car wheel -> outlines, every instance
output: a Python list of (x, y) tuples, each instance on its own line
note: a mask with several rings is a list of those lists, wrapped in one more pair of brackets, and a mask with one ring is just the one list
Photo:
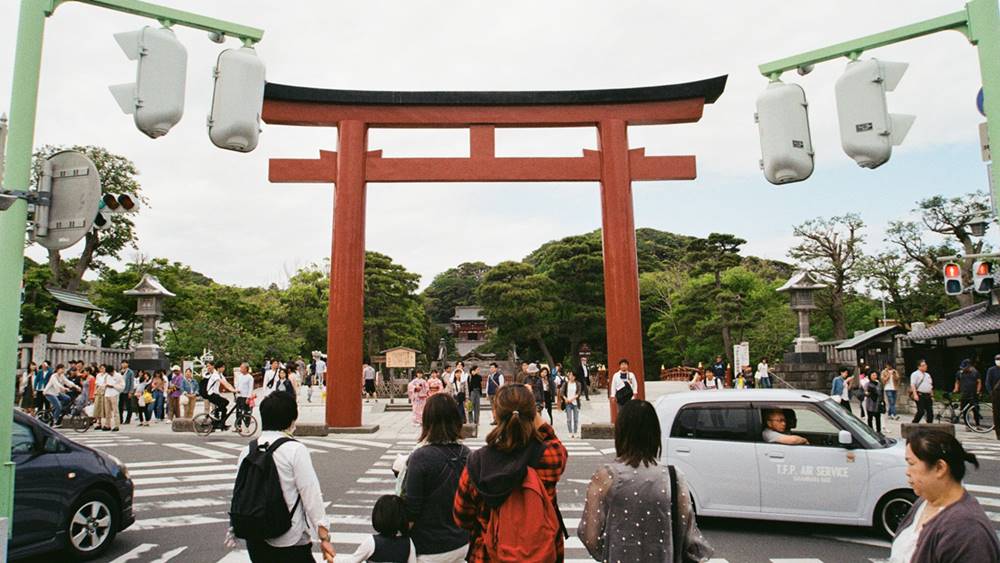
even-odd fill
[(909, 512), (916, 500), (916, 495), (909, 491), (897, 491), (882, 498), (876, 508), (873, 521), (873, 526), (876, 532), (888, 538), (894, 538), (899, 525)]
[(116, 504), (109, 494), (99, 490), (92, 490), (85, 493), (77, 502), (72, 509), (66, 526), (68, 541), (67, 549), (72, 556), (77, 559), (90, 559), (96, 557), (105, 551), (111, 543), (117, 532), (118, 520)]

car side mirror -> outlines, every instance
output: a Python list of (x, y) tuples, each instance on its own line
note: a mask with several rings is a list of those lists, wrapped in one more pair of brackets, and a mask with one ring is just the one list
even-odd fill
[(838, 443), (844, 446), (848, 446), (852, 445), (854, 440), (852, 435), (849, 431), (845, 430), (841, 430), (838, 434)]
[(61, 451), (61, 445), (58, 439), (54, 437), (50, 436), (46, 436), (43, 444), (42, 451), (45, 453), (56, 453)]

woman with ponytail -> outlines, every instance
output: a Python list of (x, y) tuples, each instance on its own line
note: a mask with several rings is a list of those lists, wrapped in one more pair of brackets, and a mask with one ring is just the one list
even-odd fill
[[(462, 474), (454, 500), (454, 519), (457, 524), (470, 532), (472, 545), (468, 559), (469, 563), (515, 560), (527, 563), (537, 561), (563, 561), (565, 529), (558, 511), (556, 486), (566, 467), (567, 452), (552, 428), (537, 412), (533, 393), (525, 384), (514, 383), (500, 387), (493, 401), (493, 415), (498, 424), (486, 437), (486, 446), (472, 453)], [(536, 513), (511, 514), (511, 506), (534, 508)], [(533, 495), (539, 488), (545, 491), (541, 501)]]
[(976, 499), (967, 492), (962, 484), (966, 469), (965, 464), (970, 463), (978, 469), (978, 462), (975, 455), (966, 451), (955, 437), (942, 431), (921, 429), (909, 437), (906, 450), (907, 476), (911, 487), (920, 498), (899, 525), (892, 547), (890, 563), (949, 563), (1000, 562), (1000, 544), (991, 522)]

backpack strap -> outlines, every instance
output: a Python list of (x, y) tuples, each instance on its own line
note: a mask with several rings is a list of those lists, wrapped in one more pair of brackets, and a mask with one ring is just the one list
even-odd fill
[(676, 471), (674, 465), (668, 465), (668, 470), (670, 483), (671, 505), (671, 525), (673, 556), (673, 561), (677, 562), (681, 560), (681, 556), (683, 548), (682, 543), (683, 533), (681, 519), (679, 513), (679, 495)]
[[(288, 442), (298, 442), (291, 437), (282, 437), (269, 444), (265, 451), (265, 455), (271, 456), (275, 450), (279, 448), (282, 445)], [(299, 495), (289, 512), (289, 516), (294, 515), (301, 502), (301, 495)], [(258, 449), (257, 441), (256, 439), (251, 442), (251, 447), (254, 451)], [(306, 521), (307, 528), (310, 528), (307, 516)]]
[[(533, 446), (535, 450), (530, 456), (531, 462), (529, 462), (528, 466), (535, 470), (546, 448), (546, 444), (543, 442), (536, 442)], [(557, 499), (553, 499), (552, 502), (554, 508), (558, 519), (561, 533), (564, 537), (564, 539), (569, 539), (570, 536), (564, 521)]]

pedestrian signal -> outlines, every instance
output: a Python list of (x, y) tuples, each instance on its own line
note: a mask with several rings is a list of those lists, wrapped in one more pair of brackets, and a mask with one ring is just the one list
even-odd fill
[(994, 284), (994, 280), (992, 270), (992, 263), (980, 260), (973, 263), (973, 288), (976, 293), (988, 294), (993, 290)]
[(944, 275), (945, 291), (947, 295), (957, 296), (963, 294), (963, 289), (961, 269), (958, 263), (950, 262), (944, 266)]
[(842, 148), (860, 167), (875, 168), (890, 160), (892, 146), (901, 144), (916, 116), (888, 113), (885, 92), (894, 90), (909, 64), (868, 59), (851, 61), (835, 85), (836, 100)]
[(803, 89), (798, 84), (788, 84), (777, 81), (769, 84), (767, 88), (757, 99), (755, 117), (758, 125), (762, 157), (760, 163), (766, 179), (773, 184), (778, 185), (806, 180), (814, 170), (814, 159), (809, 126), (806, 99)]
[(137, 128), (153, 139), (165, 135), (183, 116), (187, 54), (185, 48), (168, 28), (155, 28), (146, 26), (137, 31), (115, 34), (115, 39), (130, 60), (138, 60), (136, 82), (111, 86), (110, 90), (125, 114), (133, 114)]

